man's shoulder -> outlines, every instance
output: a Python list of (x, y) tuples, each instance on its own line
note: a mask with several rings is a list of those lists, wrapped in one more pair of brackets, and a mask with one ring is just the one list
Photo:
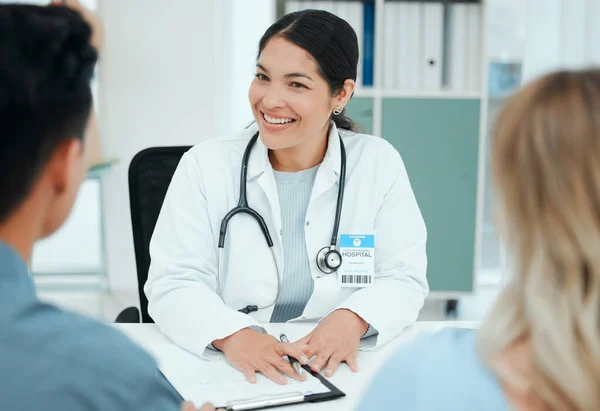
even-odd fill
[(115, 368), (128, 368), (127, 364), (148, 369), (156, 369), (156, 363), (148, 353), (134, 343), (126, 336), (111, 326), (85, 316), (65, 311), (52, 305), (37, 301), (22, 309), (18, 324), (8, 329), (13, 331), (13, 341), (20, 341), (20, 347), (25, 350), (35, 348), (38, 355), (59, 359), (68, 359), (70, 366), (75, 367), (81, 366), (87, 368), (94, 367), (96, 372), (114, 372)]
[[(18, 321), (8, 325), (4, 334), (0, 339), (0, 355), (4, 364), (9, 364), (11, 379), (3, 388), (10, 386), (14, 404), (22, 404), (37, 401), (57, 402), (66, 405), (81, 402), (90, 405), (79, 409), (98, 409), (109, 406), (113, 409), (124, 409), (133, 401), (154, 390), (164, 389), (164, 382), (153, 358), (116, 329), (86, 317), (66, 312), (50, 305), (38, 302), (23, 310)], [(169, 398), (174, 405), (174, 395)], [(52, 409), (59, 409), (59, 403)], [(32, 390), (37, 394), (32, 396)]]

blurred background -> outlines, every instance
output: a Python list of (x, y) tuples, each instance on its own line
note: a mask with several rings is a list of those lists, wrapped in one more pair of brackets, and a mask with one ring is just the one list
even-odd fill
[[(95, 146), (94, 164), (79, 193), (76, 205), (65, 227), (35, 247), (31, 269), (41, 298), (109, 322), (126, 306), (139, 306), (134, 248), (129, 207), (128, 166), (138, 151), (151, 146), (190, 145), (241, 129), (253, 119), (246, 96), (253, 75), (259, 38), (271, 23), (287, 12), (308, 8), (328, 10), (349, 21), (356, 31), (360, 42), (359, 87), (349, 105), (349, 114), (367, 132), (389, 140), (401, 153), (428, 229), (428, 274), (431, 292), (420, 319), (481, 319), (510, 275), (510, 265), (493, 225), (494, 197), (488, 154), (491, 126), (506, 97), (524, 82), (552, 69), (600, 64), (600, 19), (600, 0), (360, 1), (216, 0), (80, 0), (100, 15), (105, 27), (104, 47), (94, 84), (99, 140)], [(20, 1), (45, 5), (46, 1)]]

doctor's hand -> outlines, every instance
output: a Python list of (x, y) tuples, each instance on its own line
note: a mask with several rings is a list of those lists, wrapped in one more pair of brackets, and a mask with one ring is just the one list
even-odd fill
[(307, 354), (308, 358), (316, 357), (311, 365), (311, 369), (316, 372), (320, 372), (321, 369), (325, 368), (325, 376), (332, 377), (341, 362), (346, 362), (350, 369), (354, 372), (358, 371), (356, 358), (360, 345), (360, 341), (362, 337), (366, 332), (368, 328), (368, 323), (363, 319), (352, 311), (344, 309), (340, 309), (335, 311), (322, 320), (319, 324), (310, 334), (298, 341), (299, 344), (308, 344), (308, 349)]
[(250, 383), (256, 383), (256, 371), (275, 382), (282, 385), (286, 383), (286, 379), (283, 374), (300, 381), (306, 380), (306, 372), (298, 375), (289, 362), (284, 356), (291, 356), (295, 358), (302, 364), (306, 364), (308, 360), (305, 351), (309, 348), (295, 343), (282, 343), (273, 336), (265, 334), (247, 328), (239, 331), (224, 339), (213, 341), (214, 347), (224, 353), (227, 360), (232, 366), (242, 372)]

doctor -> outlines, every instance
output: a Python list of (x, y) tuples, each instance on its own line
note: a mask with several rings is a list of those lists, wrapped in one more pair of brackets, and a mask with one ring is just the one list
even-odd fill
[[(328, 12), (311, 10), (286, 15), (268, 29), (260, 42), (255, 77), (250, 86), (249, 98), (256, 124), (234, 135), (203, 141), (183, 156), (171, 183), (150, 244), (151, 265), (145, 289), (149, 302), (149, 312), (162, 331), (180, 346), (205, 358), (223, 355), (253, 383), (256, 371), (279, 383), (286, 383), (283, 374), (303, 380), (282, 356), (290, 355), (305, 363), (313, 356), (312, 368), (331, 376), (342, 361), (357, 372), (356, 355), (359, 349), (371, 349), (386, 343), (415, 320), (429, 290), (426, 278), (426, 229), (399, 153), (383, 139), (353, 132), (354, 125), (344, 114), (344, 108), (354, 93), (359, 54), (356, 33), (345, 21)], [(318, 321), (313, 332), (294, 343), (284, 343), (265, 333), (260, 322)]]

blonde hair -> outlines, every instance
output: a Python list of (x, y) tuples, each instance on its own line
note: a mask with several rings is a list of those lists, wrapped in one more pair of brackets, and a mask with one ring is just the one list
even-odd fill
[[(562, 71), (547, 75), (529, 84), (510, 98), (497, 120), (492, 150), (494, 177), (499, 198), (500, 212), (499, 229), (511, 256), (512, 278), (489, 313), (480, 330), (478, 342), (480, 353), (487, 365), (511, 389), (534, 394), (550, 410), (600, 410), (600, 69), (581, 71)], [(503, 367), (499, 359), (512, 348), (526, 341), (533, 372), (525, 379)]]

